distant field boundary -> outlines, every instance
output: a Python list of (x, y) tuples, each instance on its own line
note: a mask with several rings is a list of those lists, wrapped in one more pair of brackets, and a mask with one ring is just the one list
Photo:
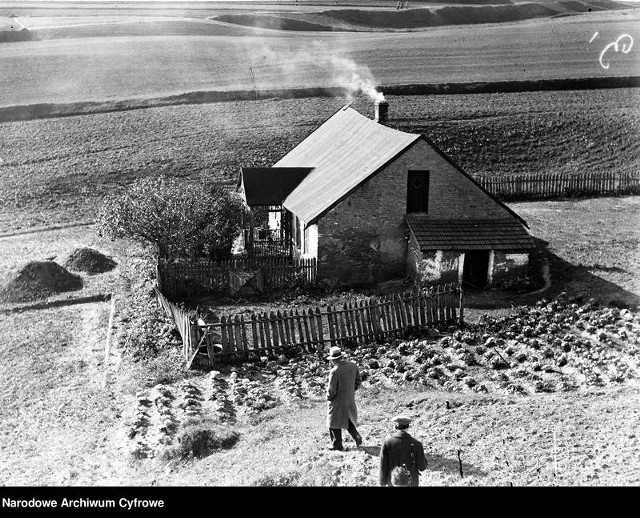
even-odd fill
[(634, 194), (640, 194), (640, 173), (618, 172), (596, 172), (588, 171), (583, 173), (573, 174), (535, 174), (496, 176), (478, 175), (474, 177), (479, 184), (495, 196), (504, 201), (520, 201), (550, 199), (589, 196), (604, 196)]
[[(341, 88), (318, 88), (254, 90), (212, 91), (199, 91), (157, 98), (68, 103), (41, 103), (0, 107), (0, 123), (59, 117), (94, 114), (187, 104), (203, 104), (219, 102), (280, 98), (285, 99), (323, 97), (346, 97), (346, 91)], [(420, 95), (527, 92), (533, 91), (574, 90), (640, 87), (640, 76), (624, 77), (584, 78), (499, 82), (446, 83), (440, 84), (411, 84), (382, 86), (378, 87), (385, 95)]]

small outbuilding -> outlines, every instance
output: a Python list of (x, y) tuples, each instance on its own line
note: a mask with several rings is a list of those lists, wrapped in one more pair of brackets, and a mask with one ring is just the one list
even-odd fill
[(410, 275), (425, 284), (456, 281), (477, 287), (488, 287), (526, 274), (531, 250), (535, 247), (525, 221), (476, 182), (424, 135), (407, 133), (388, 126), (388, 103), (376, 102), (374, 119), (367, 118), (347, 105), (340, 109), (271, 168), (242, 168), (237, 187), (253, 211), (271, 214), (264, 220), (273, 240), (277, 239), (292, 257), (317, 258), (318, 277), (346, 285), (377, 283)]

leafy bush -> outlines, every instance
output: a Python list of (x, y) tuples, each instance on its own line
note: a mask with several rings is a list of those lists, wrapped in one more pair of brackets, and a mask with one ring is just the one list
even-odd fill
[(178, 444), (164, 451), (162, 456), (165, 460), (176, 459), (184, 460), (194, 458), (202, 458), (207, 456), (217, 450), (232, 448), (237, 442), (240, 436), (238, 432), (210, 419), (192, 419), (184, 422), (182, 430), (178, 437)]
[(206, 256), (219, 260), (224, 260), (230, 257), (234, 241), (241, 231), (248, 214), (248, 209), (240, 195), (220, 185), (211, 183), (197, 184), (174, 178), (160, 177), (138, 179), (121, 195), (110, 195), (105, 198), (98, 217), (98, 234), (110, 237), (127, 237), (156, 246), (160, 255), (166, 257), (191, 257)]

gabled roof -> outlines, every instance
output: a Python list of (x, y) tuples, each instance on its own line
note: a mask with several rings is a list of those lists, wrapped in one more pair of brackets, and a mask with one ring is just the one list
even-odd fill
[(411, 214), (406, 217), (409, 227), (414, 234), (422, 251), (445, 250), (529, 250), (535, 247), (534, 241), (520, 222), (512, 218), (498, 219), (460, 219), (452, 220), (432, 219), (425, 215), (415, 215)]
[(313, 169), (285, 199), (283, 205), (303, 220), (308, 225), (320, 217), (372, 175), (419, 139), (420, 135), (407, 133), (392, 129), (362, 115), (346, 105), (338, 111), (277, 163), (273, 167), (312, 167)]
[(241, 168), (241, 176), (239, 180), (244, 186), (245, 197), (249, 206), (264, 205), (281, 205), (285, 199), (300, 183), (310, 172), (313, 168), (305, 167), (298, 167), (294, 168), (282, 167), (268, 167), (264, 168)]

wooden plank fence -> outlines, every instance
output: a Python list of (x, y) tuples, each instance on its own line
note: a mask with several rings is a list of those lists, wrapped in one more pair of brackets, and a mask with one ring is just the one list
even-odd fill
[(206, 323), (201, 320), (192, 325), (195, 330), (189, 335), (198, 337), (197, 341), (192, 341), (187, 357), (190, 363), (198, 356), (198, 363), (213, 365), (220, 360), (248, 359), (252, 353), (257, 356), (270, 355), (289, 347), (300, 347), (308, 351), (315, 351), (329, 345), (353, 345), (388, 338), (402, 337), (413, 330), (419, 330), (438, 325), (463, 322), (462, 288), (455, 283), (382, 297), (371, 297), (344, 303), (340, 306), (329, 306), (324, 309), (314, 308), (272, 311), (248, 315), (222, 316)]
[(192, 352), (198, 342), (199, 338), (197, 331), (188, 313), (177, 306), (164, 296), (157, 286), (155, 292), (158, 303), (165, 311), (168, 316), (171, 317), (181, 337), (183, 344), (183, 357), (187, 360), (192, 357)]
[(234, 284), (237, 278), (234, 274), (238, 270), (254, 271), (259, 269), (262, 274), (262, 282), (265, 288), (279, 288), (296, 284), (312, 284), (316, 282), (317, 274), (316, 258), (307, 258), (295, 259), (284, 257), (253, 257), (255, 258), (236, 259), (220, 262), (216, 262), (205, 260), (173, 260), (160, 257), (157, 264), (157, 277), (160, 288), (165, 295), (174, 298), (186, 297), (198, 294), (224, 294), (235, 293), (237, 288)]
[(474, 177), (477, 182), (492, 194), (503, 200), (519, 200), (542, 199), (590, 195), (627, 194), (640, 194), (640, 173), (610, 173), (588, 172), (575, 174), (536, 174), (493, 176), (478, 175)]

